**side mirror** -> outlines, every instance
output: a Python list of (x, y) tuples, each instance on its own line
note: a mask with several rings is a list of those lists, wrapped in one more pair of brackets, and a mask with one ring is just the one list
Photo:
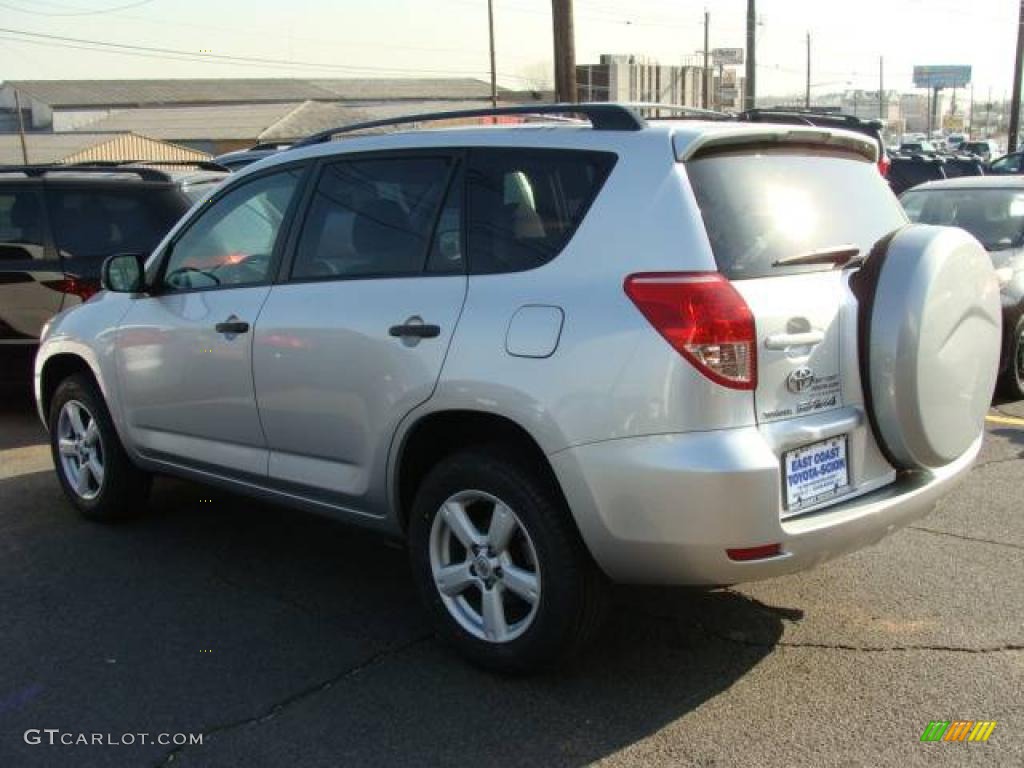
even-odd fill
[(145, 257), (140, 254), (118, 254), (109, 257), (103, 262), (101, 273), (101, 284), (104, 290), (123, 293), (135, 293), (143, 291), (145, 287), (145, 276), (144, 269)]

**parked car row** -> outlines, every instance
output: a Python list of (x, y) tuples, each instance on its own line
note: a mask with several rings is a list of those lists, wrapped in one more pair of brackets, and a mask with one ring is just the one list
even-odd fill
[[(406, 542), (414, 581), (437, 632), (478, 665), (518, 672), (556, 663), (581, 647), (609, 609), (608, 582), (711, 587), (793, 573), (872, 543), (925, 514), (968, 471), (980, 448), (1002, 343), (999, 274), (977, 239), (959, 228), (911, 223), (879, 171), (880, 145), (872, 136), (808, 116), (751, 115), (749, 119), (644, 119), (636, 107), (607, 104), (504, 108), (471, 114), (578, 114), (589, 122), (412, 131), (332, 140), (346, 129), (326, 132), (232, 174), (176, 223), (154, 248), (111, 257), (102, 267), (103, 292), (48, 321), (33, 376), (39, 412), (48, 429), (58, 479), (69, 501), (87, 518), (111, 520), (143, 513), (153, 473), (180, 475), (363, 525)], [(919, 218), (929, 220), (930, 203), (911, 200)]]

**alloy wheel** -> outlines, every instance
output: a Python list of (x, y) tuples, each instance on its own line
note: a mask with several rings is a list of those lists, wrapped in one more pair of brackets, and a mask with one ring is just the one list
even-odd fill
[(102, 488), (105, 474), (104, 449), (98, 422), (85, 405), (78, 400), (69, 400), (63, 405), (58, 419), (57, 438), (61, 469), (68, 484), (81, 499), (88, 500), (96, 499)]
[(521, 636), (531, 625), (536, 617), (541, 597), (541, 574), (535, 546), (524, 526), (511, 507), (493, 495), (478, 490), (466, 490), (452, 496), (442, 504), (433, 520), (430, 535), (430, 561), (433, 579), (442, 601), (449, 613), (462, 628), (477, 638), (494, 643), (507, 643)]

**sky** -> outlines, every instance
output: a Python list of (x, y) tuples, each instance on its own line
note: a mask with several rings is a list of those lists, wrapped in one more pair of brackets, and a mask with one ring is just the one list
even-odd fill
[[(0, 79), (218, 77), (488, 77), (487, 0), (59, 0), (0, 0)], [(819, 95), (853, 88), (878, 89), (879, 57), (884, 57), (885, 87), (909, 91), (914, 64), (972, 64), (977, 99), (1002, 99), (1011, 87), (1018, 5), (1014, 0), (757, 0), (758, 93), (763, 96), (803, 93), (805, 78), (807, 33), (812, 37), (812, 92)], [(703, 15), (709, 11), (711, 47), (743, 47), (747, 0), (574, 0), (577, 64), (595, 63), (601, 53), (634, 53), (669, 65), (697, 52), (703, 46)], [(493, 0), (499, 84), (509, 87), (540, 87), (551, 84), (551, 0)]]

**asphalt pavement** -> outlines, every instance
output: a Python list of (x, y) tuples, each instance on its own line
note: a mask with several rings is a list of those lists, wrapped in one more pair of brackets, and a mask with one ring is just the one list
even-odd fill
[[(82, 521), (62, 498), (31, 402), (20, 391), (0, 397), (0, 766), (558, 766), (601, 765), (728, 766), (1024, 766), (1024, 496), (1024, 403), (1002, 403), (991, 411), (983, 454), (969, 476), (930, 516), (869, 549), (803, 574), (711, 593), (664, 589), (619, 589), (613, 621), (590, 652), (554, 674), (510, 680), (471, 669), (433, 638), (416, 603), (404, 552), (391, 544), (340, 524), (181, 481), (157, 480), (148, 516), (130, 524), (103, 526)], [(993, 720), (998, 723), (987, 743), (921, 743), (920, 735), (932, 720)], [(94, 735), (132, 743), (60, 745), (59, 739)], [(202, 744), (157, 744), (159, 734), (202, 735)]]

